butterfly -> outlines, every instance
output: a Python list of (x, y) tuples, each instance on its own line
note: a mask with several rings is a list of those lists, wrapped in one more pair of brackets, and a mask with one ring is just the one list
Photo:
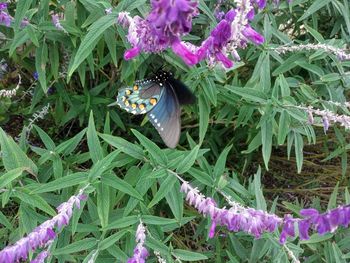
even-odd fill
[(111, 105), (117, 104), (119, 107), (135, 115), (143, 114), (147, 114), (149, 120), (156, 129), (167, 147), (171, 148), (175, 148), (179, 140), (181, 130), (180, 105), (193, 104), (196, 99), (194, 95), (184, 83), (174, 78), (172, 73), (161, 70), (150, 78), (136, 81), (133, 86), (121, 88), (118, 92), (117, 101)]

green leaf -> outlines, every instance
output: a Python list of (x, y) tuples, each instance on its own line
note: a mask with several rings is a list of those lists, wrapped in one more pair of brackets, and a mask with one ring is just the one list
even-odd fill
[(311, 235), (309, 240), (302, 240), (298, 242), (301, 244), (310, 244), (319, 243), (332, 238), (335, 235), (331, 233), (328, 233), (323, 235), (319, 235), (316, 233), (312, 235)]
[(188, 171), (194, 164), (196, 160), (200, 146), (198, 145), (192, 149), (190, 153), (186, 154), (185, 153), (185, 157), (178, 166), (178, 167), (176, 170), (177, 173), (182, 174)]
[(71, 174), (55, 180), (45, 184), (39, 184), (36, 188), (35, 187), (31, 193), (37, 193), (35, 194), (42, 193), (51, 192), (62, 189), (65, 189), (69, 187), (81, 184), (85, 182), (87, 182), (87, 173), (83, 172), (79, 172), (77, 173)]
[(133, 134), (137, 137), (140, 142), (152, 156), (158, 164), (160, 164), (166, 166), (168, 162), (168, 159), (161, 149), (153, 142), (136, 130), (132, 129)]
[(38, 74), (38, 79), (42, 89), (43, 89), (43, 91), (46, 95), (48, 88), (47, 89), (46, 71), (46, 65), (48, 58), (48, 50), (47, 45), (44, 41), (36, 50), (35, 61), (36, 70)]
[(13, 231), (13, 227), (11, 223), (1, 211), (0, 212), (0, 224), (1, 224), (7, 228), (8, 229), (12, 231)]
[(85, 238), (87, 239), (83, 239), (70, 244), (64, 247), (57, 249), (54, 250), (52, 254), (55, 255), (66, 255), (82, 251), (86, 251), (93, 247), (98, 243), (96, 239), (94, 238)]
[(290, 124), (290, 117), (286, 110), (282, 110), (279, 121), (278, 138), (278, 143), (279, 145), (283, 145), (288, 134), (290, 130), (289, 126)]
[(73, 73), (80, 65), (91, 53), (94, 48), (97, 44), (99, 40), (102, 35), (108, 28), (114, 24), (116, 20), (116, 15), (114, 14), (110, 14), (112, 15), (102, 16), (100, 19), (93, 23), (89, 30), (89, 31), (85, 36), (77, 52), (72, 65), (69, 70), (68, 75), (70, 77), (71, 77)]
[(98, 178), (106, 171), (107, 171), (110, 165), (116, 158), (120, 153), (120, 150), (115, 150), (117, 151), (114, 151), (109, 154), (101, 160), (97, 161), (98, 162), (94, 164), (92, 168), (89, 172), (89, 178)]
[(65, 141), (56, 147), (56, 152), (59, 153), (63, 153), (64, 155), (68, 155), (72, 152), (74, 151), (74, 150), (78, 145), (82, 139), (86, 132), (86, 128), (84, 129), (72, 138), (66, 141)]
[(116, 176), (109, 175), (107, 176), (103, 176), (102, 178), (102, 182), (120, 191), (136, 198), (140, 200), (143, 200), (143, 198), (130, 184)]
[(298, 22), (299, 22), (305, 19), (316, 12), (317, 11), (332, 1), (330, 0), (315, 0), (313, 3), (305, 12), (298, 20)]
[(217, 103), (217, 92), (218, 92), (214, 82), (215, 81), (211, 80), (213, 79), (206, 76), (205, 79), (205, 81), (202, 81), (201, 84), (202, 87), (206, 96), (211, 103), (212, 103), (215, 107)]
[(152, 225), (165, 225), (177, 223), (175, 219), (172, 219), (161, 217), (149, 215), (144, 215), (142, 216), (142, 220), (147, 226), (147, 224)]
[(105, 228), (108, 224), (109, 213), (110, 207), (110, 195), (109, 186), (107, 186), (104, 184), (100, 184), (96, 186), (97, 194), (97, 210), (102, 228)]
[(177, 180), (177, 178), (176, 177), (172, 175), (168, 175), (168, 176), (161, 184), (159, 189), (155, 195), (154, 196), (152, 200), (148, 205), (148, 208), (150, 208), (157, 204), (160, 200), (161, 200), (170, 192), (174, 185)]
[(55, 210), (53, 210), (43, 198), (38, 195), (34, 194), (29, 194), (25, 192), (24, 193), (21, 189), (17, 189), (17, 190), (13, 192), (13, 195), (20, 199), (23, 203), (24, 202), (45, 212), (52, 216), (53, 216), (56, 214)]
[(200, 170), (193, 167), (188, 170), (188, 173), (198, 180), (200, 182), (208, 186), (213, 186), (214, 183), (212, 177), (206, 173)]
[(94, 121), (93, 113), (91, 110), (90, 114), (88, 127), (87, 132), (87, 143), (89, 148), (89, 152), (92, 160), (94, 163), (98, 162), (98, 161), (103, 159), (104, 155), (101, 147), (99, 139), (97, 135), (95, 126)]
[(210, 107), (207, 102), (204, 96), (201, 94), (199, 97), (199, 105), (200, 123), (199, 132), (200, 144), (202, 144), (205, 137), (205, 135), (207, 131), (209, 123)]
[(263, 195), (261, 183), (261, 168), (260, 165), (257, 172), (254, 176), (253, 186), (254, 185), (255, 196), (257, 204), (257, 209), (262, 209), (260, 210), (266, 211), (267, 207), (266, 202)]
[(180, 185), (178, 181), (177, 181), (174, 186), (175, 187), (172, 187), (166, 196), (165, 195), (168, 204), (174, 216), (177, 220), (179, 222), (181, 221), (183, 214), (183, 197), (181, 192), (180, 191)]
[(99, 242), (99, 244), (98, 248), (100, 251), (104, 250), (108, 248), (114, 244), (119, 240), (127, 233), (128, 233), (128, 230), (122, 230), (106, 238)]
[(217, 160), (217, 161), (214, 168), (214, 179), (215, 177), (217, 181), (223, 174), (225, 169), (225, 167), (227, 156), (232, 147), (232, 145), (226, 147), (222, 152)]
[(297, 168), (298, 173), (300, 173), (302, 169), (303, 161), (303, 139), (300, 133), (296, 133), (295, 131), (294, 135), (295, 139), (295, 154), (296, 158)]
[(27, 11), (30, 7), (33, 1), (34, 0), (18, 0), (17, 4), (16, 5), (16, 10), (15, 14), (14, 23), (13, 27), (16, 32), (19, 28), (24, 18)]
[(268, 164), (270, 159), (272, 148), (272, 134), (273, 136), (272, 129), (272, 122), (273, 121), (265, 119), (261, 125), (261, 134), (262, 150), (264, 162), (266, 168), (268, 171)]
[(267, 97), (265, 93), (259, 90), (253, 88), (249, 88), (245, 87), (244, 88), (232, 86), (225, 86), (226, 89), (240, 96), (244, 99), (250, 101), (261, 103), (266, 103)]
[(175, 257), (181, 260), (190, 261), (195, 261), (204, 260), (208, 259), (208, 257), (202, 254), (196, 252), (192, 252), (187, 250), (178, 249), (174, 249), (172, 253), (176, 256)]
[(26, 168), (21, 167), (9, 171), (0, 176), (0, 189), (5, 187), (13, 181), (22, 175), (22, 174), (25, 169)]
[(144, 154), (141, 148), (140, 147), (129, 142), (124, 139), (110, 135), (106, 134), (99, 134), (100, 137), (109, 144), (113, 146), (134, 158), (142, 160), (144, 159)]
[(337, 199), (339, 187), (339, 182), (337, 182), (336, 186), (335, 186), (329, 199), (328, 206), (327, 205), (327, 210), (329, 210), (333, 209), (337, 207)]
[(128, 216), (116, 220), (108, 225), (105, 230), (115, 229), (124, 228), (132, 225), (138, 222), (139, 220), (138, 216)]
[(40, 137), (40, 138), (44, 144), (47, 149), (51, 151), (54, 151), (56, 146), (52, 139), (50, 138), (48, 134), (39, 127), (37, 125), (33, 125), (33, 126), (38, 133)]
[(14, 141), (11, 137), (7, 136), (5, 132), (3, 131), (1, 127), (0, 128), (0, 142), (2, 153), (2, 158), (3, 164), (6, 170), (9, 171), (18, 168), (27, 168), (28, 172), (35, 175), (38, 171), (37, 167), (32, 160), (30, 160), (17, 144)]

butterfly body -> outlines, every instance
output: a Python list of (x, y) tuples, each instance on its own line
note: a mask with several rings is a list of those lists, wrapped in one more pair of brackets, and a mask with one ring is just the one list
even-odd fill
[(180, 110), (180, 105), (189, 104), (193, 103), (195, 101), (195, 97), (191, 91), (180, 81), (174, 78), (170, 72), (160, 71), (149, 79), (141, 80), (136, 81), (133, 86), (123, 88), (119, 90), (116, 104), (117, 104), (123, 109), (135, 115), (147, 113), (148, 118), (152, 124), (157, 130), (166, 145), (170, 148), (175, 148), (179, 140), (181, 127)]

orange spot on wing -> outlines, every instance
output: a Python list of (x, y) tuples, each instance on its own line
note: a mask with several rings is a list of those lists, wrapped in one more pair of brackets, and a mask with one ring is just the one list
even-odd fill
[(157, 99), (155, 98), (151, 98), (150, 101), (151, 104), (154, 105), (157, 103)]

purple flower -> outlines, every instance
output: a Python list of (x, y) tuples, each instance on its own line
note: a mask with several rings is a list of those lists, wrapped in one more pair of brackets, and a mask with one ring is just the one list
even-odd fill
[(309, 220), (302, 220), (298, 222), (299, 234), (301, 240), (308, 240), (309, 238), (309, 232), (310, 226), (311, 224)]
[(36, 256), (36, 258), (29, 262), (32, 263), (44, 263), (46, 258), (51, 254), (47, 251), (45, 250), (43, 251)]
[(52, 17), (52, 22), (56, 28), (60, 30), (65, 31), (65, 30), (62, 26), (59, 20), (59, 16), (56, 14), (54, 14), (50, 17)]
[(289, 214), (285, 216), (283, 224), (282, 231), (280, 237), (280, 243), (283, 244), (286, 242), (288, 236), (292, 236), (293, 237), (295, 236), (295, 232), (294, 225), (295, 219)]
[(38, 72), (34, 72), (33, 75), (34, 80), (38, 80), (39, 77)]
[(262, 44), (264, 42), (264, 38), (252, 28), (249, 25), (245, 27), (245, 28), (242, 32), (243, 35), (248, 39), (254, 43), (258, 45)]
[(51, 87), (48, 88), (47, 93), (49, 95), (51, 95), (55, 93), (55, 88), (51, 86)]
[(38, 248), (42, 247), (46, 247), (54, 238), (55, 240), (56, 235), (53, 229), (57, 226), (59, 228), (63, 226), (68, 224), (72, 214), (73, 207), (75, 206), (79, 208), (81, 200), (85, 200), (86, 196), (83, 194), (83, 190), (82, 188), (77, 196), (72, 196), (67, 202), (63, 203), (57, 208), (58, 214), (51, 219), (46, 221), (40, 225), (25, 237), (24, 237), (11, 246), (5, 247), (0, 253), (0, 262), (4, 262), (8, 263), (17, 262), (21, 260), (26, 260), (28, 255), (29, 251), (34, 251)]
[(324, 115), (322, 119), (323, 121), (323, 125), (325, 134), (326, 134), (328, 130), (330, 125), (329, 123), (329, 119), (327, 115)]
[(135, 237), (136, 237), (136, 242), (138, 242), (133, 252), (133, 257), (128, 259), (127, 263), (144, 263), (149, 255), (148, 251), (147, 250), (144, 246), (145, 241), (146, 237), (146, 233), (145, 235), (146, 230), (142, 222), (140, 222), (140, 223), (138, 226)]
[(12, 21), (12, 17), (6, 12), (4, 11), (0, 11), (0, 24), (2, 24), (8, 27), (10, 26)]
[(196, 56), (191, 51), (187, 49), (186, 45), (181, 42), (181, 37), (189, 33), (192, 27), (192, 19), (197, 13), (197, 2), (193, 2), (189, 0), (176, 0), (172, 1), (164, 0), (151, 0), (152, 10), (146, 19), (136, 16), (132, 18), (127, 12), (121, 12), (118, 16), (118, 23), (124, 27), (128, 27), (128, 33), (127, 38), (132, 47), (132, 48), (125, 52), (124, 57), (127, 60), (134, 58), (142, 52), (153, 53), (161, 52), (162, 51), (169, 47), (188, 64), (191, 65), (197, 63)]
[(20, 27), (22, 28), (26, 27), (29, 23), (29, 20), (26, 18), (24, 18), (21, 22)]
[(0, 2), (0, 11), (7, 9), (7, 3), (5, 2)]
[(259, 9), (263, 9), (266, 5), (266, 0), (255, 0), (256, 4), (257, 4)]
[(178, 41), (180, 37), (190, 32), (192, 27), (192, 17), (197, 15), (197, 1), (193, 2), (190, 0), (175, 0), (171, 1), (167, 0), (151, 0), (152, 10), (146, 20), (151, 24), (154, 31), (162, 43), (163, 42), (169, 42)]

